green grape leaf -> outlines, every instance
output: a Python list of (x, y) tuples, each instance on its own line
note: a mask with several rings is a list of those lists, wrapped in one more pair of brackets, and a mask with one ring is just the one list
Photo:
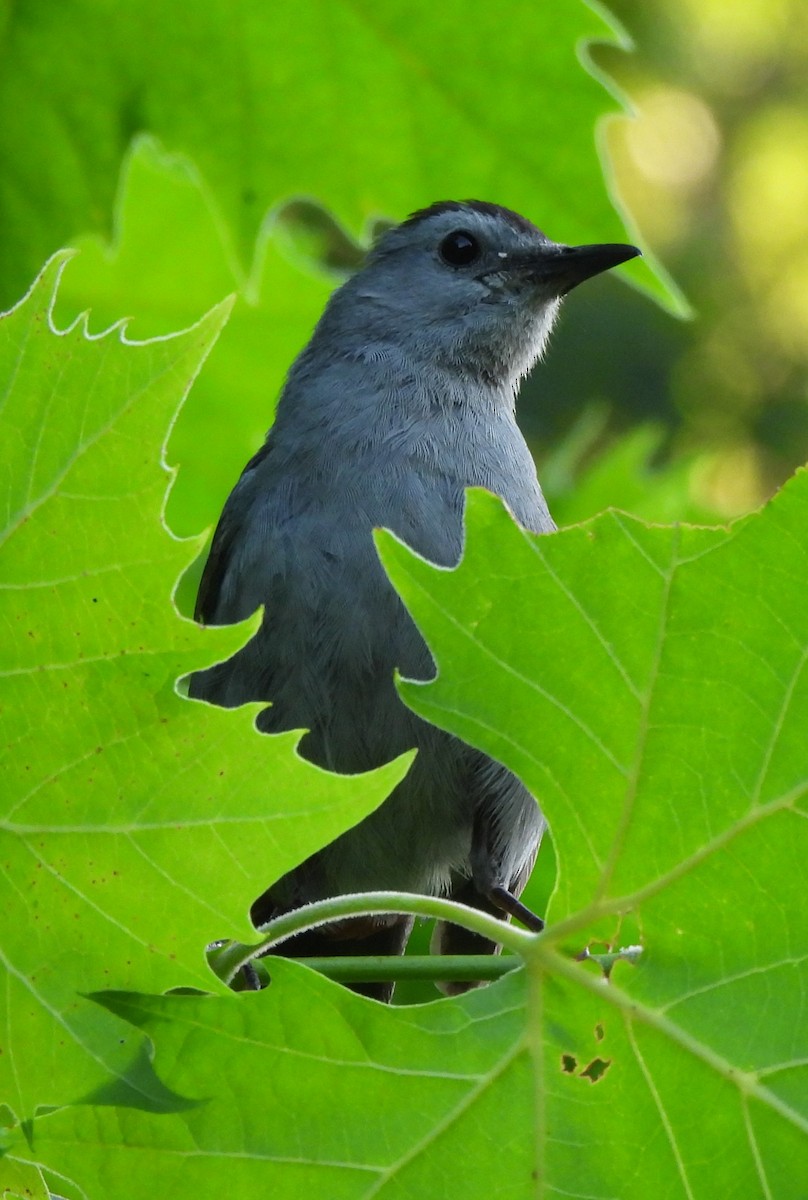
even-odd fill
[[(199, 550), (199, 539), (179, 542), (160, 522), (169, 475), (156, 448), (227, 316), (227, 303), (182, 334), (135, 343), (118, 328), (90, 338), (82, 321), (60, 332), (51, 325), (52, 295), (65, 258), (50, 261), (27, 297), (0, 321), (0, 536), (3, 548), (0, 593), (3, 795), (0, 810), (3, 994), (2, 1100), (17, 1116), (28, 1117), (36, 1105), (61, 1103), (99, 1085), (111, 1070), (141, 1092), (153, 1087), (130, 1031), (79, 995), (104, 985), (160, 990), (174, 986), (220, 987), (205, 963), (204, 946), (216, 937), (252, 937), (248, 906), (273, 880), (377, 806), (405, 770), (402, 762), (357, 779), (334, 777), (302, 761), (295, 753), (296, 734), (265, 738), (252, 728), (255, 706), (236, 714), (185, 700), (175, 690), (178, 676), (233, 653), (255, 626), (202, 630), (177, 615), (170, 601), (175, 581)], [(168, 1102), (155, 1083), (149, 1101), (160, 1108)]]

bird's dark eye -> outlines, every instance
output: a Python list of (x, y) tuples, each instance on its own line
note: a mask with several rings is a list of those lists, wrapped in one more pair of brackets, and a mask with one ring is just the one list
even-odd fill
[(480, 257), (481, 249), (479, 242), (473, 235), (464, 230), (456, 230), (447, 235), (440, 244), (439, 253), (444, 262), (453, 267), (461, 267), (469, 265)]

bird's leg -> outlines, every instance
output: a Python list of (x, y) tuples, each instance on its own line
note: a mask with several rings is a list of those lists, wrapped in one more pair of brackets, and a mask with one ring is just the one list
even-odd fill
[(516, 776), (500, 764), (476, 751), (470, 753), (468, 761), (468, 787), (474, 813), (470, 853), (471, 876), (474, 886), (496, 915), (515, 918), (533, 932), (542, 932), (545, 922), (519, 900), (531, 874), (545, 826), (544, 819), (535, 800)]
[(541, 932), (544, 928), (544, 921), (528, 908), (503, 885), (493, 885), (487, 891), (487, 896), (496, 909), (515, 918), (533, 932)]

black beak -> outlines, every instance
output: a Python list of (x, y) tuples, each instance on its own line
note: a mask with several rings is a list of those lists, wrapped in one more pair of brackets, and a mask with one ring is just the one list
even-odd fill
[(583, 281), (612, 268), (641, 254), (638, 248), (625, 244), (596, 244), (579, 246), (549, 245), (536, 264), (536, 277), (551, 284), (558, 296), (565, 295)]

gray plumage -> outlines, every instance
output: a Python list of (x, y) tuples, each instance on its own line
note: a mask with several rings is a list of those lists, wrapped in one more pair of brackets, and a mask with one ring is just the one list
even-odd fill
[[(256, 923), (308, 901), (347, 892), (390, 888), (455, 896), (492, 912), (517, 911), (501, 894), (518, 897), (533, 866), (544, 823), (536, 802), (508, 769), (415, 716), (397, 698), (393, 670), (425, 681), (435, 673), (427, 647), (381, 569), (371, 530), (385, 526), (426, 559), (450, 568), (462, 554), (464, 488), (480, 485), (501, 496), (520, 525), (538, 534), (554, 530), (529, 451), (515, 421), (515, 398), (520, 380), (542, 353), (562, 296), (580, 281), (638, 253), (626, 246), (561, 247), (516, 213), (481, 202), (444, 202), (416, 214), (383, 236), (361, 270), (333, 294), (309, 343), (290, 370), (266, 444), (247, 465), (222, 513), (200, 588), (196, 618), (213, 625), (240, 621), (264, 604), (262, 629), (234, 658), (193, 676), (190, 694), (228, 707), (259, 699), (273, 702), (257, 719), (267, 733), (307, 727), (300, 752), (323, 767), (349, 773), (368, 770), (415, 746), (419, 750), (411, 771), (378, 811), (272, 886), (252, 907)], [(282, 947), (286, 953), (398, 952), (408, 937), (410, 921), (398, 918), (316, 931)], [(491, 950), (493, 945), (449, 927), (437, 934), (438, 949)], [(387, 997), (389, 987), (363, 989)]]

